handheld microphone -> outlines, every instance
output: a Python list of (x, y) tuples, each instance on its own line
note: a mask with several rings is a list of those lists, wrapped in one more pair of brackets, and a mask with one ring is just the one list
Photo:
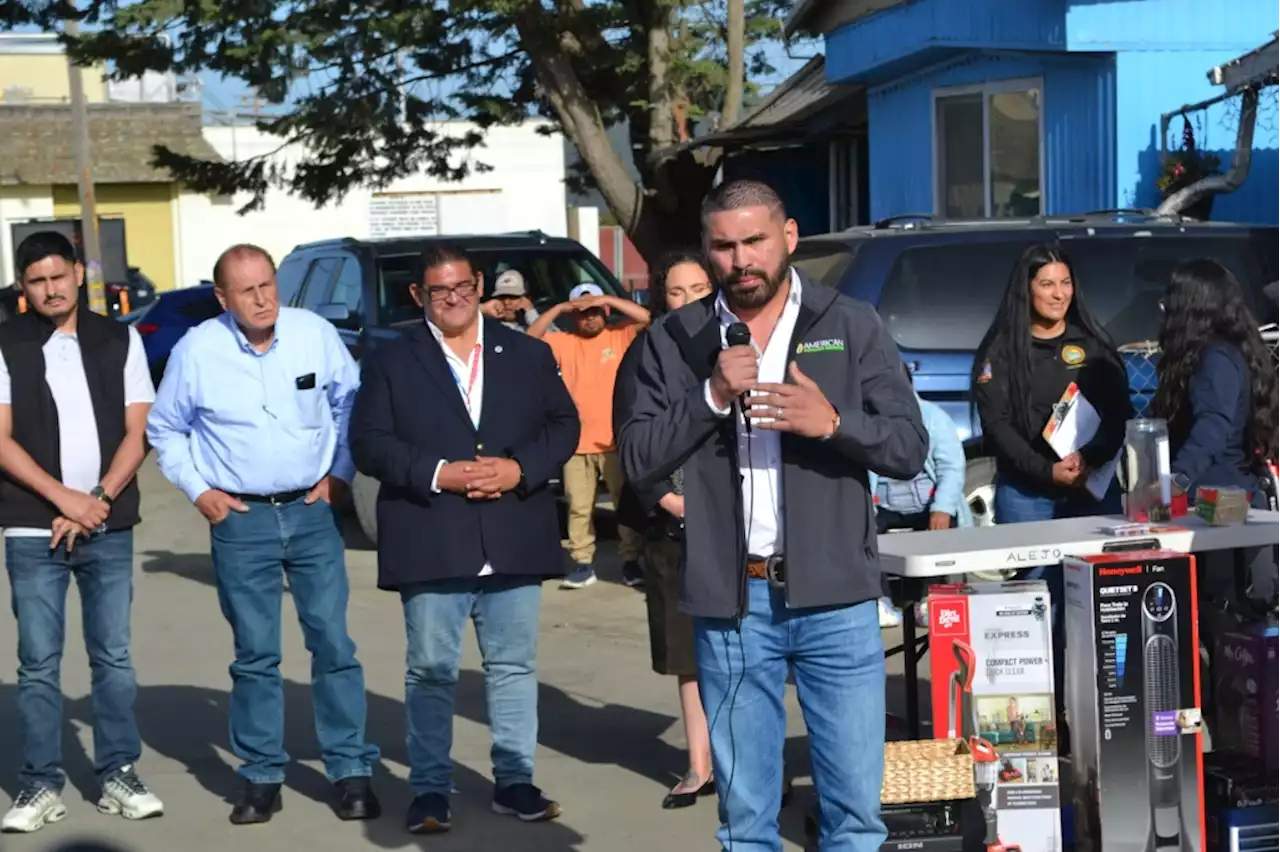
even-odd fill
[[(728, 347), (751, 346), (751, 332), (747, 325), (741, 322), (734, 322), (727, 327), (725, 336)], [(743, 393), (740, 397), (740, 404), (744, 425), (745, 432), (751, 434), (752, 428), (749, 413), (748, 393)]]

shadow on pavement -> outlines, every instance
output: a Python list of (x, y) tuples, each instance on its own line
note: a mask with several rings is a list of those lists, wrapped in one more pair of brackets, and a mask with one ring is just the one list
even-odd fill
[(215, 585), (214, 572), (209, 552), (199, 553), (175, 553), (171, 551), (146, 551), (139, 554), (142, 558), (141, 569), (146, 574), (170, 574), (211, 587)]

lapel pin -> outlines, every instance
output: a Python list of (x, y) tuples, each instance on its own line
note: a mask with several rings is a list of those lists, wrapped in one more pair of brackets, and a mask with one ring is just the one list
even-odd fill
[(496, 345), (494, 348), (494, 352), (498, 354), (502, 353), (504, 348), (500, 345)]

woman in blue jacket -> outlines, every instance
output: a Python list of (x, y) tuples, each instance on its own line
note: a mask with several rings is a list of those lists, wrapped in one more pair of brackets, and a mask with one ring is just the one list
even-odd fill
[[(916, 395), (929, 440), (929, 451), (923, 471), (910, 481), (889, 480), (869, 471), (869, 485), (876, 507), (878, 532), (882, 534), (894, 530), (924, 531), (972, 526), (972, 515), (964, 494), (966, 466), (966, 457), (953, 420), (942, 408)], [(882, 628), (900, 625), (900, 614), (886, 597), (880, 600), (880, 621)], [(908, 379), (912, 378), (910, 369), (904, 364)]]
[(1173, 485), (1194, 499), (1197, 486), (1235, 486), (1245, 489), (1259, 503), (1263, 495), (1260, 485), (1267, 461), (1277, 458), (1277, 388), (1275, 363), (1258, 330), (1258, 322), (1247, 305), (1243, 289), (1231, 272), (1213, 260), (1199, 259), (1184, 262), (1175, 269), (1163, 304), (1164, 318), (1160, 335), (1159, 383), (1153, 406), (1155, 413), (1169, 422)]

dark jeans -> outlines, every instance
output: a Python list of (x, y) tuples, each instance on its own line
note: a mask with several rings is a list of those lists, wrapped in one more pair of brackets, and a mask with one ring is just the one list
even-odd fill
[(344, 546), (332, 509), (322, 500), (310, 505), (299, 499), (287, 504), (249, 503), (247, 513), (232, 512), (211, 530), (211, 547), (220, 606), (234, 633), (235, 661), (231, 666), (230, 735), (231, 749), (243, 762), (238, 774), (251, 783), (282, 783), (289, 758), (284, 749), (284, 693), (280, 671), (283, 582), (287, 573), (307, 649), (312, 654), (311, 679), (315, 727), (329, 781), (370, 774), (379, 757), (378, 749), (364, 741), (367, 708), (363, 673), (345, 620), (350, 587), (344, 562)]
[[(1097, 501), (1087, 490), (1066, 499), (1047, 497), (1028, 490), (999, 475), (996, 480), (995, 519), (998, 524), (1031, 522), (1102, 515), (1121, 515), (1123, 511), (1119, 483), (1113, 482), (1103, 500)], [(1020, 573), (1019, 579), (1045, 579), (1051, 600), (1055, 696), (1058, 708), (1058, 722), (1062, 721), (1065, 698), (1065, 636), (1062, 625), (1061, 604), (1065, 591), (1063, 572), (1060, 564), (1032, 568)]]
[(133, 589), (133, 535), (131, 529), (94, 535), (90, 540), (80, 539), (71, 552), (63, 546), (51, 552), (49, 537), (6, 537), (5, 556), (18, 632), (18, 683), (17, 704), (20, 734), (24, 753), (19, 779), (23, 786), (36, 785), (60, 791), (65, 782), (61, 767), (62, 699), (60, 671), (65, 638), (65, 604), (70, 579), (74, 575), (81, 599), (84, 638), (91, 671), (91, 696), (95, 770), (100, 780), (139, 759), (142, 747), (134, 713), (136, 680), (130, 654), (130, 617)]
[(488, 717), (493, 742), (491, 752), (496, 787), (532, 782), (538, 729), (536, 664), (541, 593), (541, 578), (488, 576), (412, 585), (401, 590), (407, 637), (406, 706), (406, 736), (410, 767), (409, 783), (414, 794), (437, 793), (448, 797), (452, 787), (451, 751), (455, 697), (464, 628), (468, 620), (474, 623), (483, 666)]

